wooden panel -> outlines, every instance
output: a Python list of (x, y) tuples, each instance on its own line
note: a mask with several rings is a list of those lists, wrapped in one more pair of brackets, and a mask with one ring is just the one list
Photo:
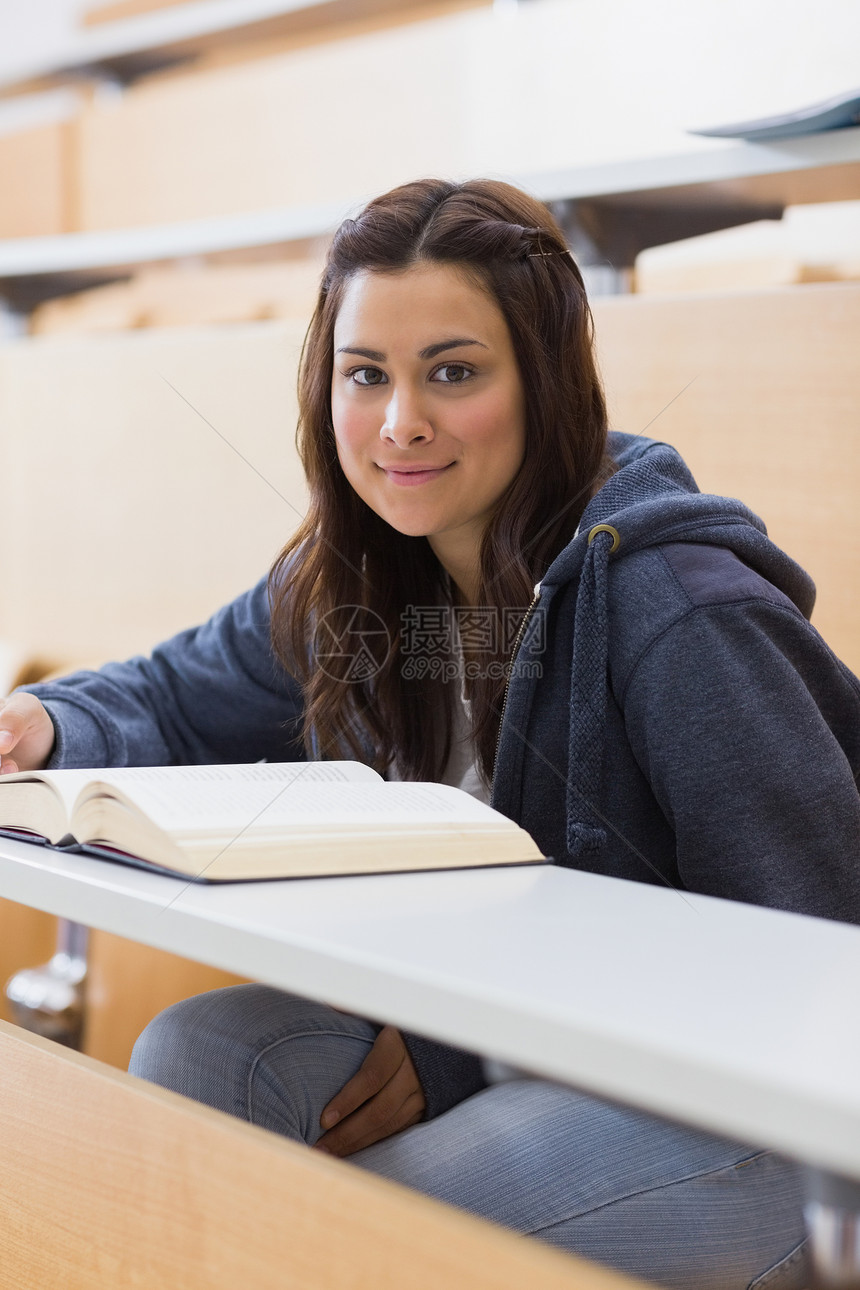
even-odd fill
[(795, 255), (777, 253), (746, 258), (692, 261), (685, 263), (662, 262), (657, 258), (648, 258), (646, 253), (637, 258), (635, 270), (635, 290), (640, 293), (658, 293), (757, 290), (778, 286), (849, 279), (857, 275), (852, 264), (839, 265), (811, 264)]
[(101, 931), (92, 931), (89, 938), (86, 1013), (83, 1050), (93, 1057), (125, 1070), (136, 1038), (158, 1012), (181, 999), (212, 989), (237, 983), (245, 979), (165, 952), (131, 942)]
[(72, 194), (70, 167), (72, 163), (73, 122), (60, 122), (0, 136), (0, 238), (10, 238), (59, 234), (73, 230)]
[[(38, 654), (68, 659), (126, 657), (205, 617), (260, 578), (304, 511), (306, 493), (294, 446), (296, 366), (305, 328), (303, 321), (74, 339), (32, 338), (0, 346), (0, 473), (17, 484), (8, 494), (7, 531), (28, 534), (26, 543), (0, 549), (0, 635)], [(32, 481), (38, 479), (40, 521), (32, 525)]]
[(159, 10), (188, 4), (190, 0), (111, 0), (111, 3), (104, 3), (88, 6), (82, 15), (81, 21), (84, 26), (99, 26), (103, 24), (151, 13)]
[(13, 1018), (5, 997), (4, 987), (12, 974), (22, 968), (38, 966), (48, 961), (55, 951), (57, 921), (55, 917), (2, 898), (0, 902), (0, 1017), (10, 1022)]
[[(308, 38), (317, 40), (336, 39), (362, 30), (376, 29), (399, 22), (420, 21), (426, 16), (491, 2), (493, 0), (316, 0), (316, 2), (243, 26), (215, 29), (207, 34), (168, 44), (168, 49), (193, 58), (224, 57), (229, 60), (273, 52), (282, 45), (292, 45)], [(194, 0), (116, 0), (112, 3), (93, 7), (83, 15), (83, 25), (100, 27), (104, 24), (136, 17), (194, 2)]]
[(832, 203), (825, 205), (790, 209), (783, 220), (762, 220), (646, 249), (637, 256), (635, 267), (636, 291), (658, 293), (723, 290), (746, 291), (802, 283), (851, 280), (860, 277), (860, 202)]
[[(474, 91), (468, 76), (472, 13), (335, 41), (250, 63), (162, 78), (130, 88), (117, 103), (92, 102), (80, 117), (80, 227), (86, 230), (140, 225), (296, 204), (341, 200), (350, 193), (371, 195), (420, 172), (445, 174), (471, 168), (470, 132), (467, 128)], [(338, 85), (338, 95), (320, 93), (320, 86)], [(439, 92), (442, 67), (445, 71), (445, 93)]]
[(30, 333), (38, 336), (74, 331), (94, 331), (292, 318), (306, 324), (313, 312), (323, 263), (316, 259), (223, 266), (156, 268), (142, 271), (132, 279), (49, 301), (35, 309), (30, 318)]
[(436, 1290), (447, 1283), (477, 1290), (563, 1290), (620, 1290), (640, 1284), (498, 1229), (370, 1175), (346, 1163), (297, 1146), (2, 1024), (0, 1028), (0, 1160), (0, 1290), (117, 1290), (231, 1290), (251, 1284), (259, 1290), (338, 1290), (368, 1286), (378, 1290)]
[(390, 30), (394, 27), (435, 20), (470, 9), (490, 7), (494, 0), (326, 0), (250, 26), (226, 41), (220, 33), (188, 42), (194, 49), (194, 63), (181, 63), (154, 73), (153, 77), (163, 82), (186, 73), (192, 66), (195, 73), (295, 52), (317, 45), (353, 40), (375, 32)]
[(702, 490), (739, 497), (764, 519), (772, 538), (809, 571), (819, 588), (813, 621), (833, 649), (856, 672), (860, 672), (860, 437), (860, 363), (860, 284), (805, 285), (762, 292), (676, 297), (605, 298), (594, 302), (599, 354), (609, 397), (613, 428), (665, 440), (682, 451)]

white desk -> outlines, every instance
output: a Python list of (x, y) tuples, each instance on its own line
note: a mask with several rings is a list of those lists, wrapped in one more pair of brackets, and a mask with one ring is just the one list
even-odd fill
[(0, 839), (0, 896), (379, 1018), (703, 1128), (778, 1149), (813, 1164), (860, 1180), (860, 928), (549, 867), (201, 887), (92, 859)]

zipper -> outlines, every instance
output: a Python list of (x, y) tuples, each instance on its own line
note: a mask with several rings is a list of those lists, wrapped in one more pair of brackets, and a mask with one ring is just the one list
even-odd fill
[(492, 783), (494, 783), (497, 765), (503, 722), (509, 695), (511, 673), (528, 624), (540, 599), (541, 581), (535, 584), (533, 598), (519, 625), (512, 648), (509, 668), (504, 691), (498, 731), (494, 755)]

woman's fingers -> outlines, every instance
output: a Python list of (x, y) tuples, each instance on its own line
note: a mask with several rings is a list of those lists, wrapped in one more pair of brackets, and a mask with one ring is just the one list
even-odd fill
[(55, 732), (51, 718), (41, 703), (34, 695), (22, 693), (13, 695), (0, 704), (0, 773), (11, 773), (16, 769), (28, 770), (43, 767), (50, 757), (55, 741)]
[(325, 1108), (321, 1116), (321, 1126), (328, 1131), (318, 1140), (317, 1147), (338, 1156), (346, 1156), (419, 1122), (426, 1104), (418, 1076), (400, 1032), (392, 1026), (383, 1028), (358, 1072)]
[(399, 1031), (389, 1025), (381, 1030), (359, 1070), (330, 1102), (322, 1113), (321, 1122), (324, 1128), (331, 1127), (336, 1121), (344, 1118), (373, 1096), (380, 1092), (396, 1073), (408, 1053)]

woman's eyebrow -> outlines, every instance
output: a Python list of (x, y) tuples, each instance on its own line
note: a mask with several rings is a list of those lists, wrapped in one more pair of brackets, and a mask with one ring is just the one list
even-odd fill
[(454, 338), (436, 343), (421, 350), (418, 356), (423, 360), (431, 359), (443, 352), (450, 349), (472, 346), (479, 346), (483, 348), (489, 348), (484, 344), (476, 339), (464, 338)]
[(380, 362), (385, 360), (385, 355), (378, 351), (364, 348), (349, 346), (345, 346), (337, 349), (335, 354), (351, 354), (367, 358), (371, 360)]
[[(429, 360), (446, 351), (452, 349), (471, 346), (479, 346), (483, 348), (489, 348), (484, 343), (475, 339), (465, 338), (452, 338), (435, 343), (419, 351), (418, 357), (423, 360)], [(336, 350), (336, 354), (350, 354), (366, 358), (376, 362), (384, 362), (387, 356), (380, 351), (354, 346), (343, 346)]]

